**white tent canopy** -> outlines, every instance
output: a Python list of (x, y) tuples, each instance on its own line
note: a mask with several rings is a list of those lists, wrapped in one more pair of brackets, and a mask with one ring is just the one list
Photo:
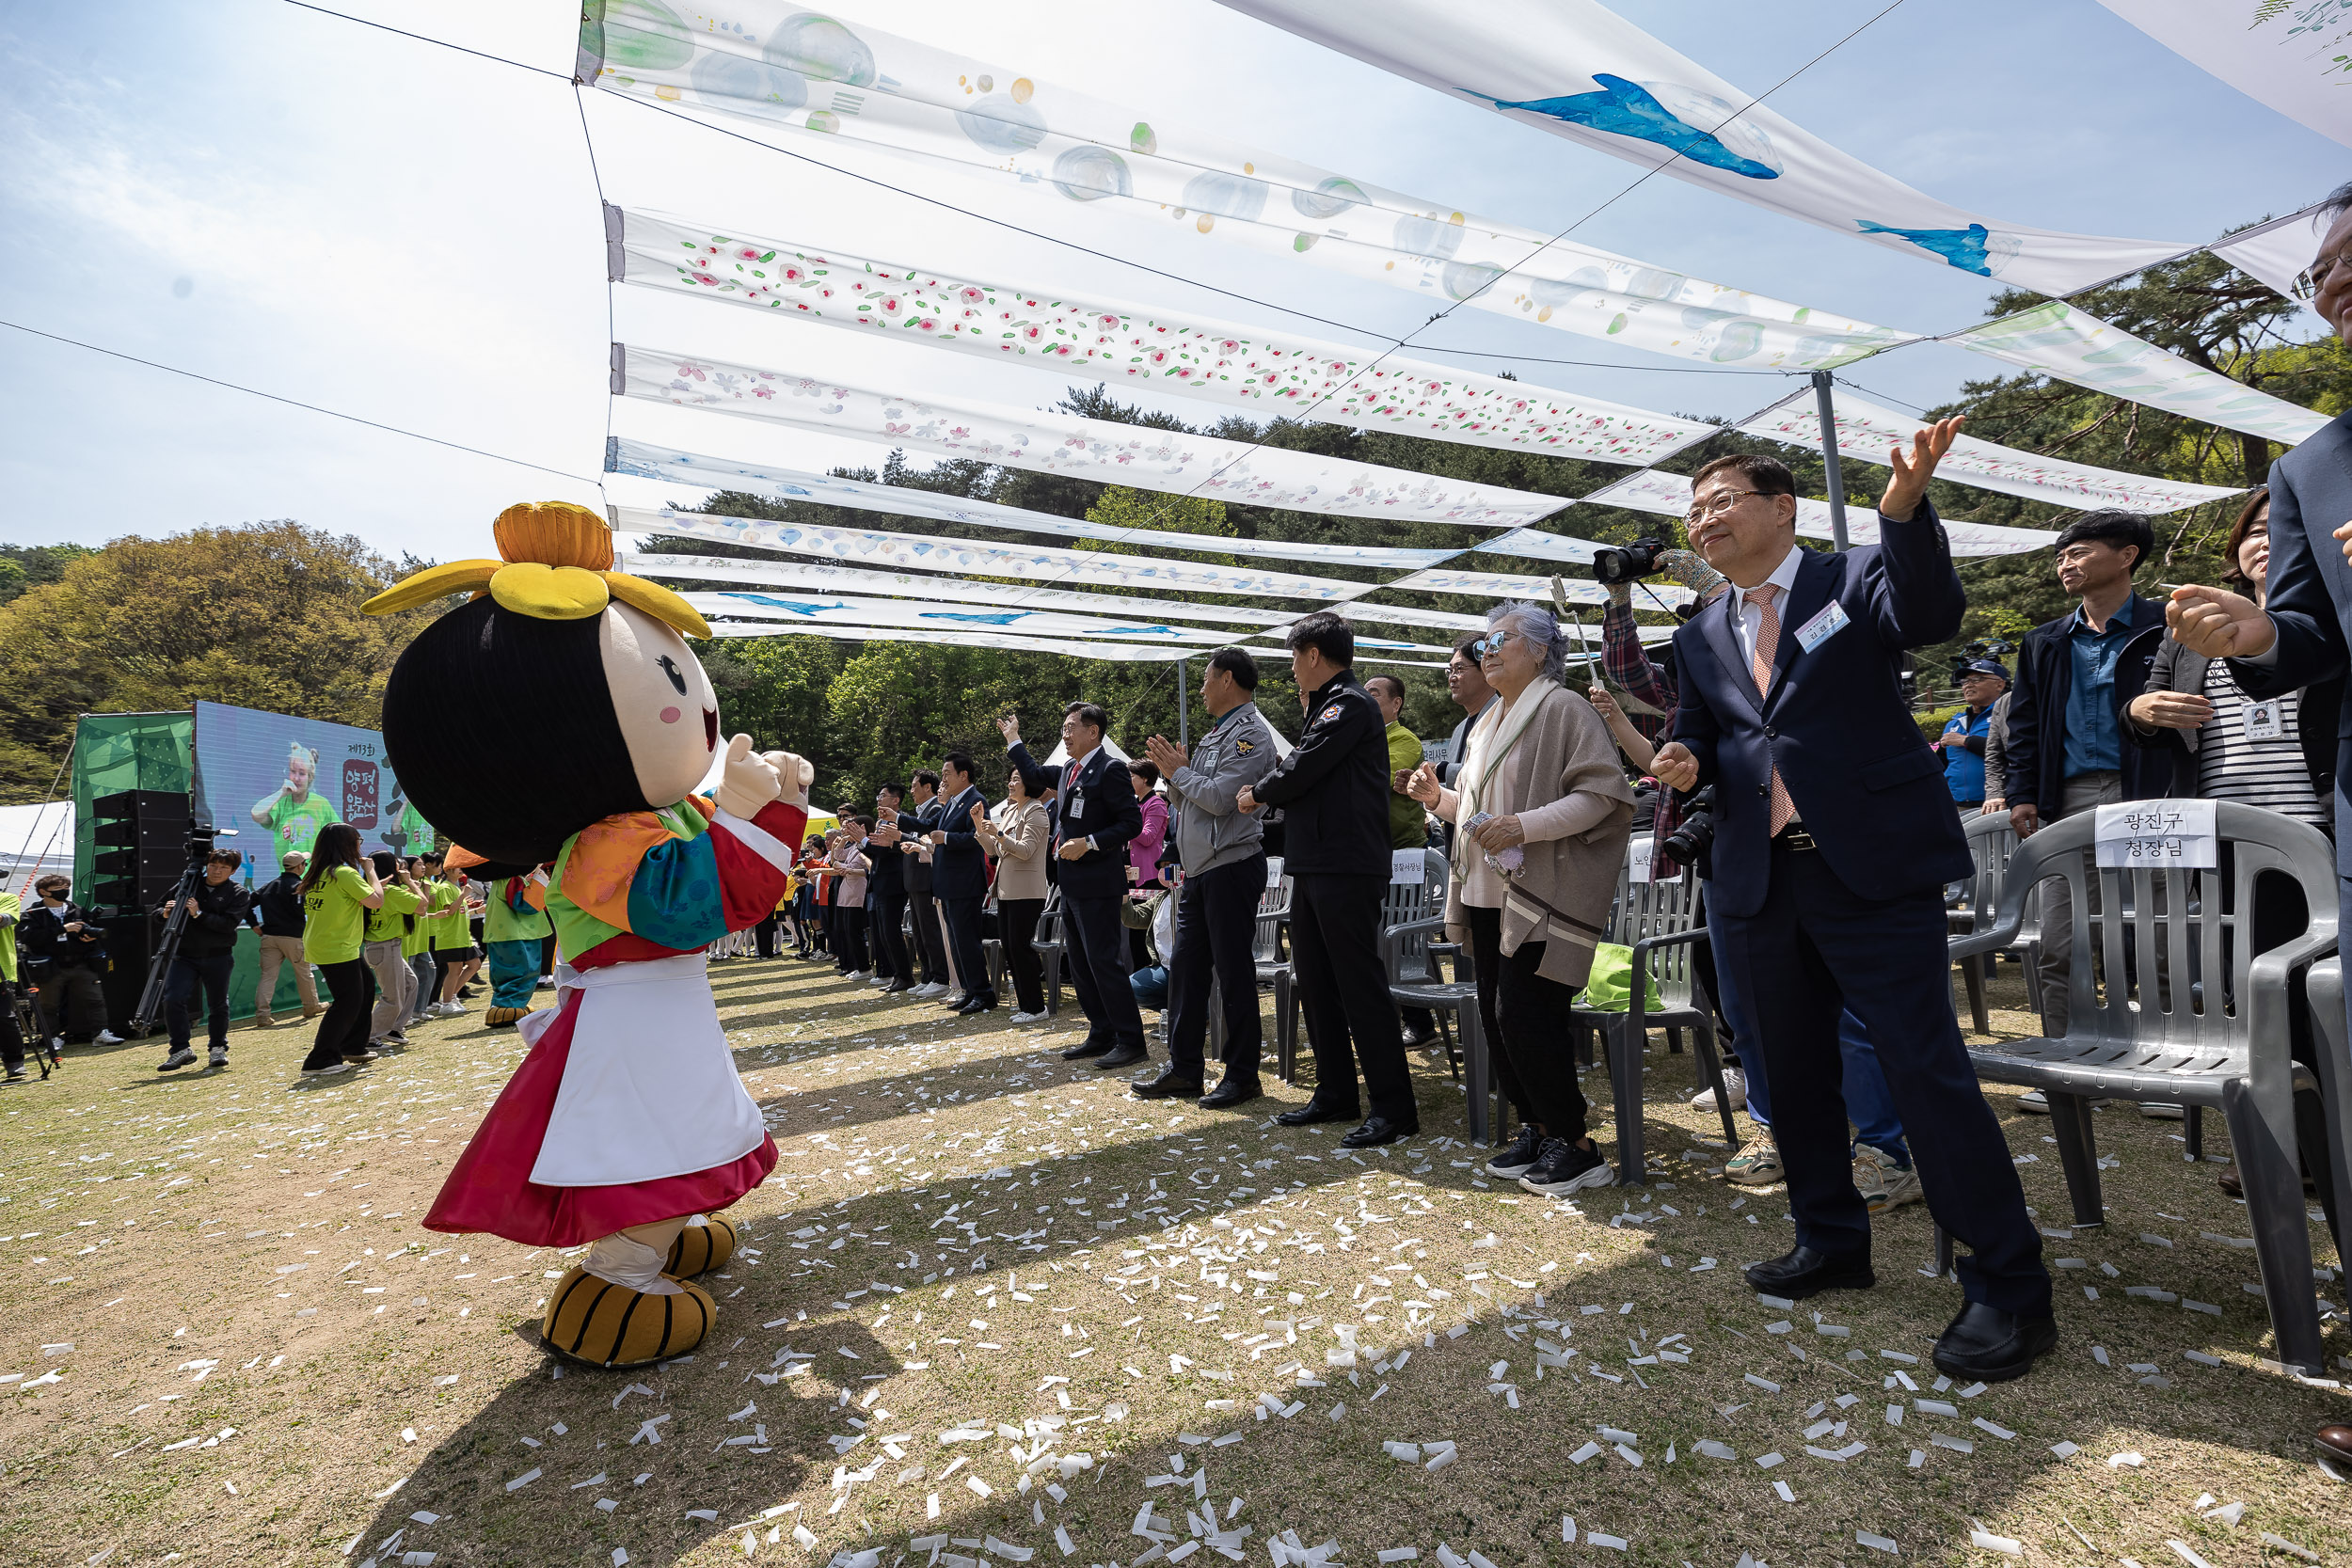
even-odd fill
[(0, 877), (7, 891), (24, 893), (34, 878), (52, 873), (72, 874), (75, 817), (73, 804), (68, 800), (42, 804), (0, 807)]

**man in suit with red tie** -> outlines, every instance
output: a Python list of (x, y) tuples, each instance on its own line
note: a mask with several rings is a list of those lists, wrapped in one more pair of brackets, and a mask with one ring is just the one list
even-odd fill
[(1879, 546), (1826, 554), (1796, 546), (1794, 481), (1776, 459), (1750, 454), (1719, 459), (1694, 475), (1691, 543), (1735, 588), (1676, 633), (1681, 689), (1673, 741), (1657, 753), (1656, 776), (1680, 792), (1715, 785), (1712, 899), (1736, 985), (1755, 1015), (1796, 1227), (1795, 1248), (1745, 1273), (1757, 1291), (1791, 1298), (1873, 1285), (1868, 1213), (1851, 1179), (1838, 1036), (1841, 1008), (1852, 1011), (1875, 1043), (1937, 1222), (1973, 1253), (1958, 1264), (1966, 1303), (1935, 1344), (1935, 1365), (1954, 1378), (1995, 1381), (2021, 1376), (2056, 1343), (2050, 1281), (2004, 1137), (1977, 1084), (1953, 1012), (1941, 889), (1972, 866), (1936, 758), (1913, 721), (1899, 677), (1903, 651), (1955, 636), (1966, 603), (1925, 485), (1963, 422), (1953, 418), (1915, 435), (1910, 455), (1890, 453), (1895, 479), (1879, 504)]

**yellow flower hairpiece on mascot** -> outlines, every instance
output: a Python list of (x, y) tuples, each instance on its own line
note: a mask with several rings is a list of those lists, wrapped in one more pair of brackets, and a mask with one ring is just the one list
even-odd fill
[(363, 613), (386, 615), (458, 592), (487, 593), (501, 608), (542, 620), (575, 620), (597, 616), (615, 599), (660, 620), (686, 635), (704, 640), (713, 635), (705, 620), (676, 594), (649, 580), (611, 569), (614, 559), (607, 522), (596, 512), (574, 503), (552, 501), (512, 505), (499, 515), (493, 529), (501, 559), (462, 561), (428, 567), (364, 603)]

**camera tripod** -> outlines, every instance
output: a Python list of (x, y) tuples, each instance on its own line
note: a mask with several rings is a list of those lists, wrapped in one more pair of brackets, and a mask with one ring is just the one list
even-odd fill
[(161, 1015), (162, 1002), (170, 969), (190, 919), (189, 906), (205, 880), (205, 866), (217, 834), (234, 835), (234, 831), (198, 827), (191, 832), (188, 861), (169, 904), (164, 930), (156, 945), (137, 1004), (126, 1024), (126, 1037), (137, 1040), (151, 1033)]

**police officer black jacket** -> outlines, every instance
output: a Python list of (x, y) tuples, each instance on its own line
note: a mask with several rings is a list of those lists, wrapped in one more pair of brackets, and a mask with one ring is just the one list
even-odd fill
[(1312, 693), (1307, 704), (1308, 721), (1297, 745), (1287, 758), (1252, 789), (1256, 800), (1283, 807), (1285, 814), (1285, 870), (1295, 873), (1388, 877), (1391, 852), (1388, 810), (1391, 791), (1385, 723), (1375, 704), (1350, 667)]

